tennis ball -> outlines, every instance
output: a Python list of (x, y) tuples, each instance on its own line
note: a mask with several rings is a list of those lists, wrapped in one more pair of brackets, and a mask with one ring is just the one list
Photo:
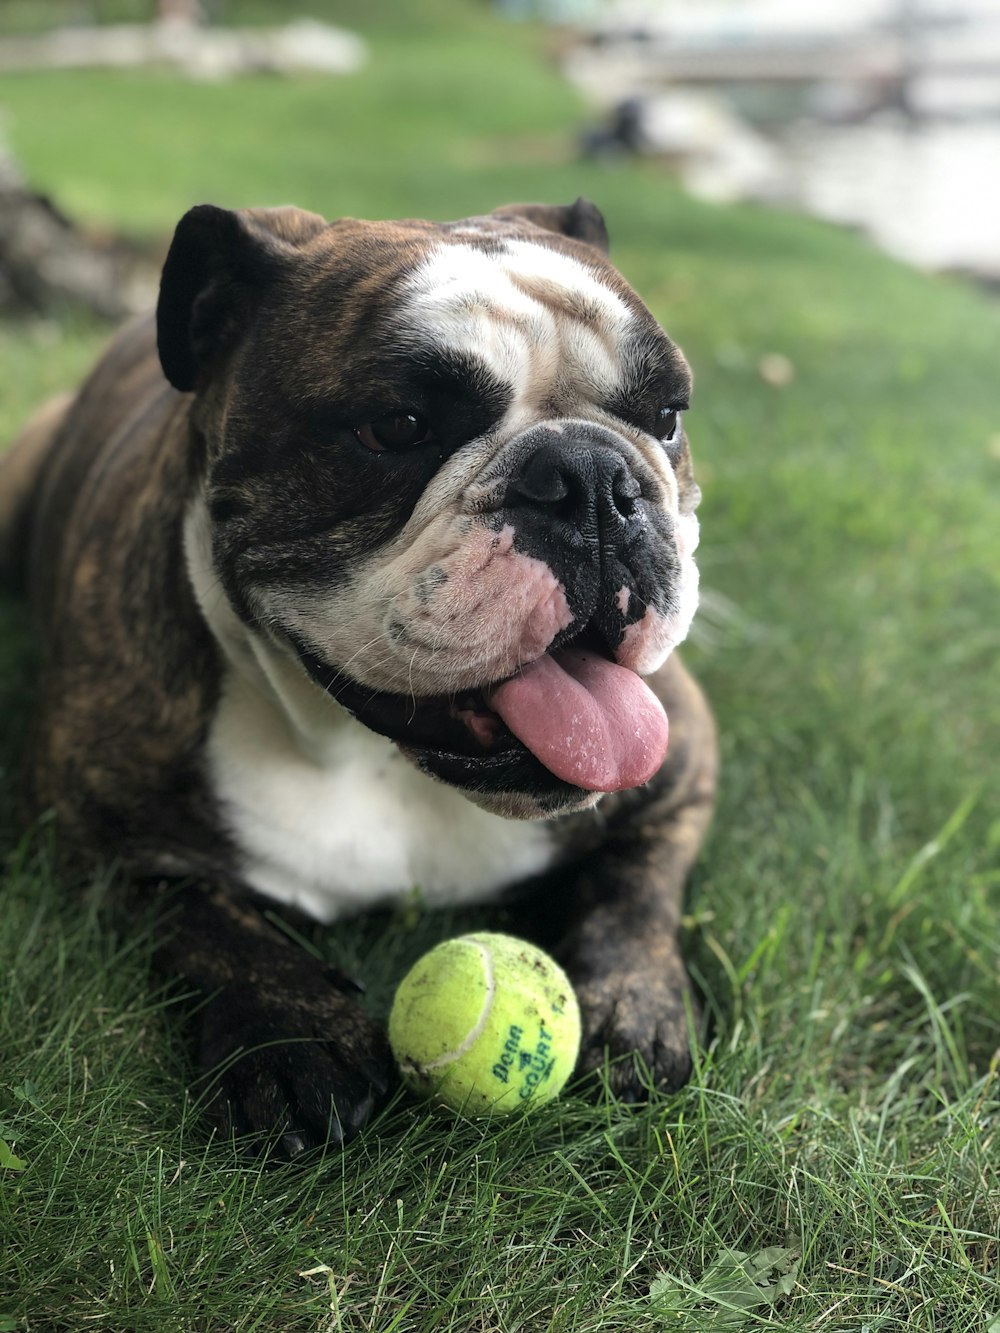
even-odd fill
[(555, 1099), (574, 1069), (580, 1042), (580, 1013), (569, 979), (555, 961), (531, 943), (499, 933), (477, 933), (446, 941), (422, 957), (399, 984), (389, 1019), (389, 1041), (405, 1083), (419, 1095), (435, 1097), (453, 1110), (469, 1117), (503, 1115)]

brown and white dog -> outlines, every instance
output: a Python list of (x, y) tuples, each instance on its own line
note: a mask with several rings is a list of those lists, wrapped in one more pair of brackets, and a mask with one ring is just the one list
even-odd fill
[(157, 317), (127, 326), (78, 392), (43, 410), (0, 464), (0, 568), (27, 587), (45, 645), (39, 724), (29, 763), (35, 809), (55, 808), (65, 846), (87, 860), (113, 859), (152, 894), (172, 883), (158, 963), (206, 997), (196, 1014), (201, 1062), (219, 1069), (213, 1113), (239, 1131), (281, 1130), (286, 1152), (355, 1134), (393, 1082), (383, 1030), (360, 1008), (352, 988), (270, 929), (257, 906), (274, 899), (324, 922), (419, 891), (428, 904), (484, 902), (523, 884), (560, 922), (553, 946), (576, 984), (584, 1016), (583, 1071), (610, 1060), (618, 1094), (641, 1095), (643, 1062), (657, 1082), (677, 1087), (689, 1073), (684, 971), (675, 943), (681, 890), (710, 816), (717, 767), (712, 716), (675, 655), (696, 610), (697, 497), (682, 420), (691, 382), (684, 358), (606, 257), (607, 235), (599, 211), (582, 199), (570, 207), (513, 206), (457, 223), (336, 221), (289, 208), (235, 213), (202, 205), (181, 219), (165, 266)]

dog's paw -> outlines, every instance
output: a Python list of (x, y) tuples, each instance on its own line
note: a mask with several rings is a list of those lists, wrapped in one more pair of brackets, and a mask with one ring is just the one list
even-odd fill
[(357, 1134), (391, 1091), (396, 1076), (384, 1029), (367, 1015), (351, 997), (310, 980), (314, 983), (295, 992), (263, 993), (247, 985), (230, 986), (214, 997), (201, 1012), (200, 1058), (207, 1080), (206, 1110), (210, 1120), (225, 1132), (276, 1140), (277, 1149), (289, 1158), (325, 1145), (342, 1146)]
[(608, 1068), (608, 1080), (613, 1094), (622, 1101), (635, 1102), (647, 1099), (650, 1084), (672, 1091), (686, 1084), (692, 1070), (688, 1012), (697, 1015), (697, 1007), (681, 963), (658, 967), (653, 959), (638, 963), (614, 967), (609, 971), (571, 970), (581, 1009), (582, 1039), (577, 1073), (584, 1074)]

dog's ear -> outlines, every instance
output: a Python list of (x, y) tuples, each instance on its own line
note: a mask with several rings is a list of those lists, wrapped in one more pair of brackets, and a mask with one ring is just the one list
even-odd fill
[(599, 209), (590, 200), (580, 197), (573, 204), (564, 206), (539, 204), (522, 204), (510, 205), (494, 210), (492, 216), (500, 218), (517, 218), (526, 220), (546, 230), (582, 241), (593, 246), (606, 255), (609, 250), (609, 238), (604, 218)]
[(321, 217), (292, 208), (260, 209), (237, 213), (206, 204), (193, 207), (179, 222), (163, 268), (157, 311), (157, 341), (162, 370), (171, 384), (181, 391), (194, 390), (219, 357), (230, 347), (252, 310), (260, 293), (296, 249), (304, 245), (327, 225)]
[(256, 208), (241, 211), (239, 216), (251, 226), (264, 229), (288, 245), (296, 248), (304, 246), (329, 225), (325, 219), (314, 213), (292, 206)]

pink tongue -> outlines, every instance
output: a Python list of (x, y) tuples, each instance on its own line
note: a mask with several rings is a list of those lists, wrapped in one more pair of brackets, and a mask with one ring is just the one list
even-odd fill
[(646, 783), (662, 764), (668, 744), (668, 719), (660, 703), (645, 683), (633, 672), (583, 649), (566, 649), (556, 657), (547, 654), (529, 664), (493, 692), (488, 703), (518, 739), (559, 779), (586, 790), (611, 792)]

